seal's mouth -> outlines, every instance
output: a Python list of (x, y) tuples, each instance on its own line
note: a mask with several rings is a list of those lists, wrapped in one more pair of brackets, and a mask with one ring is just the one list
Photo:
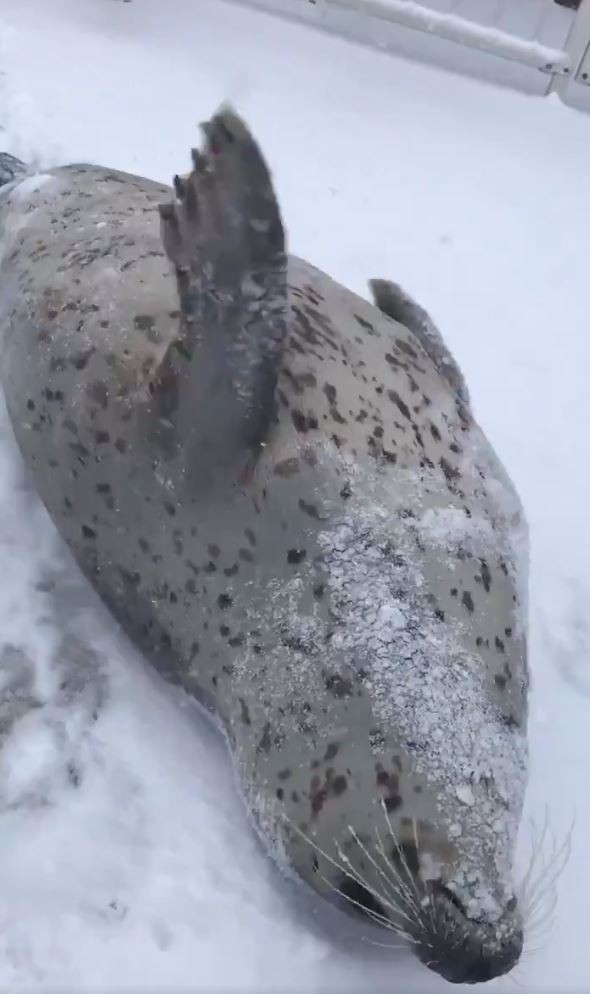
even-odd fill
[(359, 915), (378, 923), (380, 919), (385, 926), (388, 919), (386, 911), (381, 903), (368, 889), (351, 877), (348, 876), (343, 879), (338, 888), (339, 892), (342, 896), (349, 907), (357, 911)]
[[(515, 916), (515, 902), (511, 902), (507, 908), (506, 921), (497, 926), (470, 918), (460, 897), (439, 881), (433, 888), (428, 913), (414, 931), (412, 949), (423, 964), (450, 983), (476, 984), (486, 982), (510, 972), (520, 959), (523, 943), (523, 934)], [(367, 920), (387, 928), (390, 917), (385, 907), (368, 889), (351, 877), (343, 877), (338, 889), (349, 908)]]
[(523, 933), (516, 915), (515, 902), (510, 902), (504, 920), (494, 924), (476, 921), (468, 916), (464, 904), (456, 894), (444, 885), (438, 884), (434, 892), (432, 905), (433, 913), (431, 926), (423, 935), (417, 936), (418, 942), (416, 950), (419, 959), (429, 968), (451, 983), (473, 984), (487, 982), (510, 972), (520, 959), (523, 946)]

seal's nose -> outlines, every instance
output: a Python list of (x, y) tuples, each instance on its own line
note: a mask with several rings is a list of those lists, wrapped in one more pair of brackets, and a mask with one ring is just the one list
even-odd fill
[(497, 923), (485, 925), (468, 919), (459, 899), (444, 887), (439, 887), (433, 901), (433, 921), (428, 936), (421, 941), (418, 956), (423, 963), (450, 983), (476, 984), (486, 982), (508, 973), (519, 961), (523, 946), (523, 933), (513, 909), (509, 911), (505, 919)]

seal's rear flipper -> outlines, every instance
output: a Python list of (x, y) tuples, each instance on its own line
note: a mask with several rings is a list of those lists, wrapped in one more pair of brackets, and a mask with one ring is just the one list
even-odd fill
[(175, 269), (181, 310), (180, 334), (164, 358), (154, 396), (163, 415), (175, 425), (176, 444), (186, 448), (190, 465), (199, 464), (204, 475), (228, 474), (235, 478), (263, 442), (274, 416), (278, 358), (286, 332), (287, 295), (285, 241), (281, 218), (269, 171), (258, 147), (242, 120), (231, 109), (224, 108), (204, 125), (205, 149), (193, 152), (193, 169), (186, 178), (175, 177), (176, 202), (160, 206), (162, 236), (165, 250)]
[(461, 401), (468, 406), (470, 405), (469, 393), (462, 373), (456, 361), (449, 351), (440, 332), (427, 312), (407, 293), (397, 283), (380, 279), (371, 279), (369, 284), (376, 306), (384, 313), (401, 324), (413, 333), (426, 353), (457, 394)]
[(24, 178), (27, 172), (27, 167), (21, 160), (7, 153), (0, 153), (0, 188), (7, 184), (19, 179)]

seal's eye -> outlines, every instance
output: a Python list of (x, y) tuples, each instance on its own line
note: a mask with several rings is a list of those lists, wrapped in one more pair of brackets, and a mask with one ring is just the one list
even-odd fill
[(387, 915), (381, 903), (364, 887), (352, 878), (345, 877), (338, 888), (339, 892), (345, 900), (345, 902), (351, 910), (356, 910), (361, 916), (364, 912), (375, 922), (375, 915), (385, 924), (387, 920)]

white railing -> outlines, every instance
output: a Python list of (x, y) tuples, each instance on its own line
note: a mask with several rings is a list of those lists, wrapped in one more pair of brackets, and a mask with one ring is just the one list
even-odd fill
[(576, 12), (575, 0), (422, 0), (233, 0), (306, 23), (363, 43), (539, 94), (556, 92), (568, 103), (590, 111), (590, 0), (581, 0)]

